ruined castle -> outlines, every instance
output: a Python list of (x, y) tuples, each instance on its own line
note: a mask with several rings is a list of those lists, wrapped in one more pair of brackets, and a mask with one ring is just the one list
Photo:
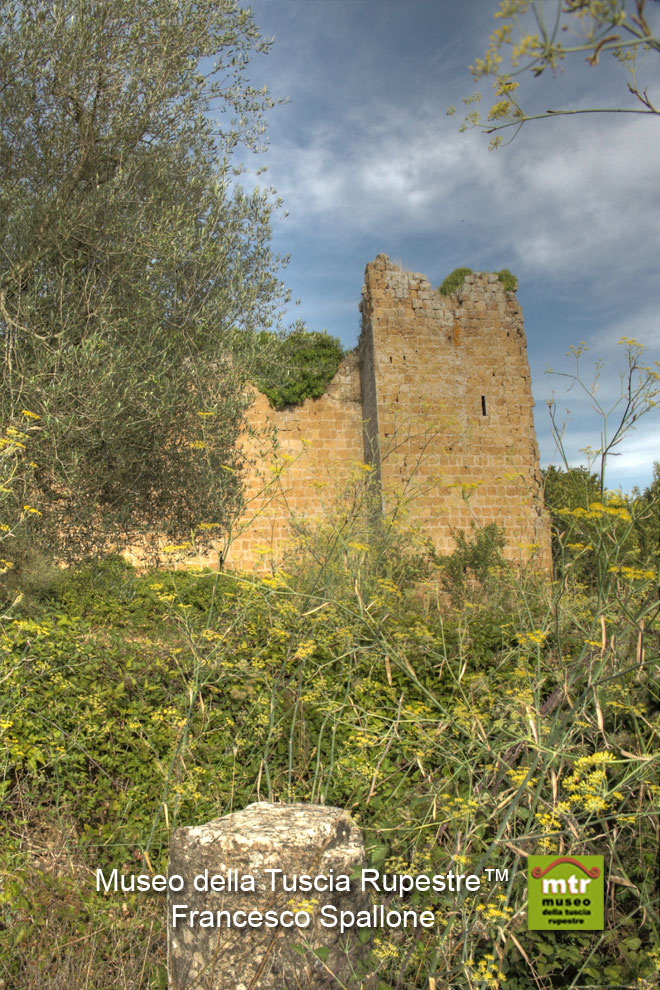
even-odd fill
[(323, 397), (277, 412), (262, 394), (257, 394), (248, 418), (257, 432), (275, 428), (278, 448), (269, 455), (256, 456), (247, 483), (248, 509), (225, 558), (228, 567), (247, 569), (282, 555), (286, 548), (292, 518), (321, 519), (332, 495), (358, 471), (369, 472), (372, 484), (377, 485), (381, 510), (386, 513), (404, 500), (408, 522), (420, 528), (443, 554), (454, 548), (453, 531), (494, 522), (506, 529), (506, 557), (524, 562), (533, 556), (541, 567), (550, 567), (549, 530), (542, 503), (538, 448), (533, 423), (531, 384), (522, 313), (514, 293), (506, 290), (496, 274), (468, 274), (460, 291), (443, 297), (422, 274), (404, 272), (383, 253), (366, 266), (361, 304), (362, 330), (358, 347), (345, 357)]

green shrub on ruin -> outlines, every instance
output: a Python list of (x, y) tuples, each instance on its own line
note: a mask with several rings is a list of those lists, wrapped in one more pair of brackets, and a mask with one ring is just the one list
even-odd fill
[[(466, 267), (460, 267), (455, 269), (445, 278), (438, 291), (443, 295), (449, 295), (461, 289), (467, 275), (473, 274), (473, 270)], [(496, 273), (505, 290), (508, 291), (516, 291), (518, 287), (518, 278), (507, 269), (502, 269)]]
[(438, 291), (443, 295), (449, 295), (459, 290), (462, 286), (466, 276), (472, 274), (473, 270), (466, 267), (460, 267), (453, 270), (445, 279), (440, 286)]
[(258, 344), (259, 348), (252, 379), (257, 388), (266, 395), (274, 408), (279, 409), (303, 403), (306, 399), (321, 397), (336, 374), (344, 352), (338, 339), (324, 332), (307, 331), (301, 325), (285, 337), (264, 333), (259, 335)]
[(511, 273), (509, 269), (502, 269), (496, 273), (500, 281), (504, 287), (505, 291), (510, 291), (515, 292), (518, 287), (518, 280), (516, 276)]

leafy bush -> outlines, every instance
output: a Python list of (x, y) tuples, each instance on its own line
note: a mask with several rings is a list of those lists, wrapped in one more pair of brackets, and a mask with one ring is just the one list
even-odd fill
[(266, 395), (274, 408), (279, 409), (303, 403), (307, 398), (317, 398), (323, 395), (336, 373), (344, 352), (338, 340), (324, 332), (310, 332), (300, 328), (284, 337), (263, 333), (259, 336), (260, 351), (253, 374), (253, 380), (258, 389)]
[(406, 524), (404, 506), (398, 502), (397, 510), (384, 517), (381, 513), (381, 498), (379, 489), (371, 484), (373, 467), (364, 463), (357, 467), (353, 476), (338, 494), (332, 492), (322, 520), (311, 522), (303, 517), (292, 519), (293, 542), (283, 566), (300, 594), (318, 594), (336, 601), (354, 601), (356, 574), (361, 592), (367, 599), (380, 594), (383, 583), (398, 586), (416, 586), (427, 577), (433, 568), (434, 551), (430, 540), (416, 528)]
[[(370, 865), (389, 873), (508, 872), (507, 881), (485, 884), (475, 897), (448, 891), (412, 893), (391, 905), (432, 909), (438, 921), (434, 929), (377, 932), (368, 966), (380, 990), (477, 990), (580, 990), (585, 987), (656, 990), (660, 970), (657, 870), (657, 811), (660, 792), (660, 634), (655, 541), (637, 541), (635, 518), (658, 519), (654, 491), (621, 504), (611, 495), (553, 510), (568, 525), (557, 533), (560, 561), (572, 553), (593, 554), (596, 581), (580, 582), (569, 567), (555, 582), (535, 583), (499, 562), (498, 532), (461, 534), (455, 554), (439, 562), (398, 508), (375, 525), (369, 467), (365, 464), (321, 525), (300, 524), (287, 569), (265, 577), (227, 579), (207, 574), (160, 573), (138, 577), (116, 560), (65, 573), (54, 597), (33, 604), (30, 614), (4, 615), (0, 643), (0, 874), (0, 976), (7, 990), (76, 987), (164, 988), (162, 900), (135, 896), (107, 898), (82, 881), (98, 867), (163, 872), (172, 828), (203, 822), (260, 799), (325, 803), (347, 808), (363, 828)], [(565, 856), (604, 855), (608, 880), (606, 926), (604, 932), (528, 932), (525, 924), (527, 855), (556, 852)], [(437, 592), (449, 576), (459, 592), (450, 610)], [(585, 549), (569, 549), (583, 529)]]
[(553, 561), (556, 573), (565, 586), (575, 590), (598, 592), (607, 600), (615, 593), (620, 576), (636, 577), (635, 592), (652, 598), (657, 580), (658, 556), (658, 508), (660, 501), (652, 485), (642, 496), (624, 497), (619, 492), (601, 491), (597, 475), (584, 468), (559, 469), (552, 467), (545, 470), (545, 500), (551, 517)]
[[(550, 516), (553, 564), (559, 572), (563, 567), (562, 555), (570, 554), (570, 547), (577, 541), (571, 539), (571, 531), (574, 527), (574, 523), (567, 511), (580, 510), (588, 511), (591, 503), (600, 500), (600, 488), (597, 476), (584, 467), (563, 469), (559, 467), (550, 466), (542, 470), (544, 489), (544, 502)], [(577, 568), (584, 579), (589, 580), (592, 576), (592, 570), (588, 561), (584, 560)]]
[(497, 580), (504, 562), (501, 553), (506, 541), (504, 530), (495, 523), (491, 523), (482, 528), (478, 528), (472, 523), (471, 537), (461, 530), (452, 533), (457, 547), (450, 555), (440, 557), (441, 567), (441, 583), (454, 605), (461, 606), (469, 590), (473, 592), (477, 586), (486, 589), (488, 585), (493, 583), (493, 579)]
[(203, 570), (169, 573), (137, 575), (130, 564), (120, 557), (110, 557), (58, 572), (42, 597), (53, 608), (64, 609), (73, 620), (88, 620), (100, 626), (146, 628), (154, 624), (162, 624), (164, 604), (175, 603), (177, 607), (185, 610), (189, 621), (193, 622), (201, 616), (207, 617), (212, 610), (217, 595), (231, 590), (236, 586), (231, 576)]

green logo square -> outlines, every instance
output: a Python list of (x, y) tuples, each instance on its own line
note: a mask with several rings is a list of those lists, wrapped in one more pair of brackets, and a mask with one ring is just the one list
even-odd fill
[(528, 930), (602, 930), (604, 926), (604, 858), (600, 856), (589, 856), (533, 855), (528, 857)]

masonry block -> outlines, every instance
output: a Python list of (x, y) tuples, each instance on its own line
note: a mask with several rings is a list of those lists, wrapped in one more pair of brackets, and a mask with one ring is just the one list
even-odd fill
[[(289, 889), (299, 885), (301, 878), (321, 878), (321, 886), (332, 887), (336, 877), (349, 877), (365, 865), (363, 834), (346, 812), (338, 808), (302, 804), (278, 805), (263, 802), (200, 826), (176, 829), (171, 838), (169, 876), (183, 879), (183, 889), (168, 894), (168, 949), (171, 990), (291, 990), (338, 987), (359, 990), (354, 966), (369, 951), (352, 930), (346, 931), (320, 924), (322, 905), (331, 905), (336, 913), (369, 910), (371, 902), (359, 885), (337, 883), (340, 888), (308, 893)], [(327, 950), (315, 956), (315, 949)]]

